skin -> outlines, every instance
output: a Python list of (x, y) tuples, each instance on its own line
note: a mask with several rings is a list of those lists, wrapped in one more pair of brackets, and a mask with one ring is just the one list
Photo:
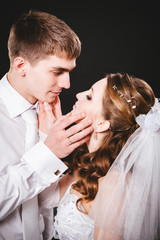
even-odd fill
[[(107, 82), (106, 78), (105, 78), (98, 81), (88, 90), (77, 94), (76, 96), (77, 100), (74, 106), (73, 105), (72, 116), (76, 116), (77, 113), (82, 112), (90, 119), (92, 120), (94, 128), (94, 132), (96, 132), (97, 136), (96, 140), (93, 133), (87, 142), (87, 146), (90, 152), (97, 149), (100, 143), (103, 136), (103, 132), (107, 130), (110, 126), (110, 122), (105, 120), (104, 120), (102, 112), (102, 100), (104, 92)], [(43, 117), (41, 113), (39, 116), (39, 120), (43, 122), (43, 126), (42, 123), (40, 128), (42, 132), (46, 133), (46, 127), (44, 126), (47, 126), (52, 123), (53, 119), (53, 116), (52, 111), (49, 105), (45, 108), (44, 113), (43, 111), (44, 115)], [(60, 180), (60, 198), (62, 198), (63, 194), (64, 194), (68, 187), (73, 181), (77, 180), (77, 176), (75, 171), (72, 176), (67, 174)], [(91, 202), (89, 203), (84, 203), (83, 206), (86, 212), (88, 213), (91, 206)], [(71, 188), (71, 193), (73, 193), (79, 196), (80, 197), (81, 196), (78, 192)], [(74, 136), (70, 137), (73, 141), (74, 137)], [(84, 122), (80, 121), (79, 124)], [(46, 116), (46, 119), (44, 119), (44, 116)], [(101, 183), (101, 178), (100, 181)]]
[[(91, 137), (87, 143), (87, 145), (89, 152), (90, 152), (96, 149), (99, 145), (103, 136), (103, 131), (107, 130), (110, 126), (110, 122), (105, 120), (104, 119), (102, 113), (102, 99), (107, 82), (105, 77), (104, 79), (100, 80), (93, 85), (88, 91), (81, 92), (76, 95), (77, 101), (73, 107), (73, 113), (75, 113), (78, 111), (83, 111), (86, 115), (88, 117), (92, 119), (94, 128), (96, 132), (97, 136), (97, 138), (95, 141), (94, 134), (92, 134)], [(75, 171), (73, 175), (74, 176), (67, 175), (67, 174), (61, 179), (59, 184), (60, 188), (60, 194), (61, 199), (62, 197), (65, 192), (67, 188), (71, 183), (72, 182), (77, 180), (78, 179)], [(82, 205), (86, 213), (88, 214), (92, 205), (93, 200), (89, 202), (83, 202)], [(99, 228), (95, 227), (94, 235), (94, 239), (97, 240), (98, 238), (99, 232)], [(81, 194), (71, 187), (70, 193), (77, 195), (79, 197), (81, 197)], [(101, 185), (102, 180), (103, 182), (104, 177), (103, 177), (99, 179), (99, 185)], [(67, 182), (67, 186), (66, 188), (66, 184)]]
[[(45, 142), (46, 146), (59, 158), (63, 158), (69, 155), (74, 149), (82, 144), (88, 140), (93, 129), (91, 120), (86, 118), (84, 113), (80, 112), (73, 116), (72, 113), (62, 116), (60, 105), (59, 96), (63, 88), (68, 89), (70, 86), (70, 77), (69, 75), (70, 71), (74, 69), (76, 65), (76, 59), (72, 59), (60, 58), (54, 55), (52, 55), (45, 58), (34, 63), (31, 63), (22, 57), (20, 56), (15, 58), (12, 63), (7, 76), (9, 82), (12, 86), (18, 92), (27, 100), (32, 104), (35, 104), (39, 99), (40, 109), (40, 113), (45, 119), (44, 114), (44, 101), (52, 108), (54, 108), (52, 120), (52, 129), (49, 128), (48, 136)], [(67, 131), (65, 129), (69, 126), (75, 122), (82, 120), (85, 119), (75, 126), (68, 128)], [(72, 141), (69, 139), (72, 135)], [(40, 121), (40, 127), (42, 122)]]
[(73, 109), (72, 113), (76, 113), (77, 111), (81, 112), (81, 111), (85, 113), (87, 117), (91, 119), (93, 123), (94, 131), (94, 133), (96, 133), (98, 139), (95, 140), (93, 133), (87, 144), (89, 152), (96, 150), (97, 149), (100, 143), (103, 136), (103, 131), (107, 130), (110, 126), (110, 122), (105, 120), (104, 120), (102, 112), (103, 109), (102, 104), (102, 99), (104, 94), (104, 90), (106, 87), (107, 82), (106, 78), (105, 78), (96, 82), (89, 90), (79, 93), (76, 95), (77, 101), (73, 107)]
[(17, 57), (14, 62), (14, 67), (9, 71), (8, 78), (11, 85), (25, 98), (33, 105), (37, 100), (41, 100), (43, 102), (48, 101), (46, 102), (51, 103), (55, 101), (56, 96), (59, 96), (63, 88), (68, 89), (70, 88), (70, 78), (69, 73), (75, 68), (76, 64), (76, 59), (69, 60), (67, 59), (59, 58), (53, 55), (39, 61), (35, 64), (30, 64), (28, 61), (21, 57)]
[[(98, 133), (97, 134), (97, 138), (95, 141), (94, 134), (95, 133), (91, 134), (91, 138), (87, 141), (87, 145), (89, 152), (91, 152), (97, 148), (101, 142), (104, 133), (103, 132), (108, 130), (110, 126), (110, 122), (106, 120), (104, 120), (102, 112), (103, 109), (102, 104), (102, 100), (104, 92), (103, 92), (106, 87), (107, 82), (106, 78), (104, 78), (94, 84), (89, 90), (79, 93), (76, 95), (77, 99), (76, 103), (74, 104), (72, 114), (75, 115), (80, 111), (84, 112), (88, 118), (92, 119), (94, 128), (94, 132)], [(60, 179), (59, 183), (60, 195), (60, 199), (62, 198), (67, 189), (69, 185), (78, 180), (77, 172), (75, 170), (72, 175), (70, 175), (66, 174), (63, 178)], [(113, 174), (110, 173), (111, 182), (110, 180), (108, 185), (105, 186), (108, 191), (108, 192), (113, 190), (116, 186), (115, 175), (113, 171)], [(83, 208), (87, 214), (88, 214), (92, 206), (93, 201), (87, 202), (83, 201), (82, 204)], [(100, 229), (96, 226), (95, 225), (94, 235), (94, 239), (97, 240), (99, 236)], [(72, 194), (78, 195), (79, 199), (82, 195), (74, 189), (71, 186), (70, 193)], [(109, 240), (115, 239), (113, 234), (109, 232), (106, 231), (105, 234), (107, 234), (107, 239), (111, 239)], [(45, 114), (49, 118), (47, 119), (52, 118), (52, 115), (51, 110), (49, 113), (49, 109), (50, 108), (46, 109)], [(101, 177), (98, 181), (98, 186), (100, 187), (105, 177)], [(113, 182), (112, 180), (113, 177)]]
[(82, 110), (87, 116), (92, 118), (95, 122), (100, 116), (101, 120), (103, 118), (101, 112), (102, 114), (102, 98), (104, 89), (106, 85), (106, 80), (104, 77), (104, 79), (97, 81), (89, 90), (82, 92), (78, 93), (76, 96), (77, 100), (74, 106), (73, 107), (73, 111)]

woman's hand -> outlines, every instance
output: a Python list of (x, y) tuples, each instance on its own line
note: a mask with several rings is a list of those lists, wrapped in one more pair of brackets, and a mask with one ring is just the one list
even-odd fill
[(61, 106), (59, 97), (56, 97), (54, 102), (49, 104), (48, 102), (44, 102), (39, 101), (39, 118), (38, 123), (39, 121), (39, 127), (40, 131), (47, 135), (48, 135), (49, 132), (58, 118), (60, 118), (62, 115)]

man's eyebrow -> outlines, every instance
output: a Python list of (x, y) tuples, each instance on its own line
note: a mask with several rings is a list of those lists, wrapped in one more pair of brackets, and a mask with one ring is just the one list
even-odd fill
[(69, 68), (57, 67), (52, 67), (51, 69), (54, 71), (68, 72), (72, 71), (74, 68), (74, 67), (70, 69)]

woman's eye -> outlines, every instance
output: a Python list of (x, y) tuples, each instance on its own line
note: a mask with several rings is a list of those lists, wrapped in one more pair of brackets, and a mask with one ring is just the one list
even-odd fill
[(86, 95), (87, 100), (91, 100), (92, 99), (90, 95)]

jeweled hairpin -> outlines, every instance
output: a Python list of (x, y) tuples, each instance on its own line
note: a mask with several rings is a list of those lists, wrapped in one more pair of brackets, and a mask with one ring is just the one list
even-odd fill
[(119, 96), (121, 97), (119, 98), (121, 98), (125, 97), (124, 96), (123, 92), (122, 94), (121, 92)]
[[(133, 104), (132, 109), (135, 109), (136, 107), (136, 105), (134, 105)], [(132, 100), (133, 99), (137, 100), (132, 96), (131, 97), (131, 102)]]
[(115, 84), (112, 88), (115, 90), (117, 90), (117, 86)]
[(133, 104), (132, 109), (135, 109), (136, 107), (136, 105), (134, 105)]
[[(126, 99), (127, 103), (131, 103), (132, 101), (132, 99), (128, 99), (127, 101)], [(134, 105), (133, 104), (132, 109), (135, 109), (136, 107), (136, 105)], [(131, 98), (133, 98), (132, 96)]]
[[(126, 101), (127, 103), (131, 103), (133, 101), (131, 100), (135, 98), (131, 96), (131, 99), (127, 99)], [(124, 94), (123, 93), (119, 93), (120, 98), (123, 98), (124, 96)], [(112, 85), (114, 86), (112, 87), (115, 91), (116, 90), (118, 89), (116, 85)], [(136, 105), (134, 105), (133, 104), (132, 109), (135, 109), (136, 107)]]

